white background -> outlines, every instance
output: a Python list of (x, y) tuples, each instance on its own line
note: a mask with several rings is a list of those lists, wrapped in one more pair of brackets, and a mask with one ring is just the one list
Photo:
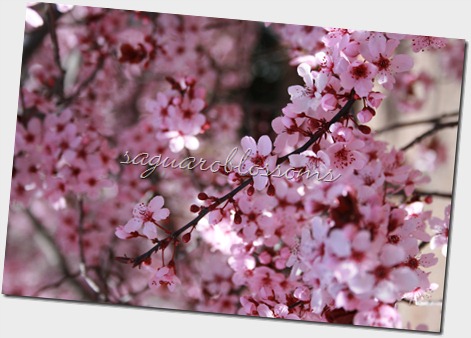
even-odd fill
[[(321, 337), (416, 337), (419, 333), (406, 331), (363, 328), (257, 319), (116, 306), (109, 306), (70, 302), (9, 297), (0, 294), (0, 337), (11, 337), (41, 336), (50, 337), (81, 337), (85, 335), (119, 337), (199, 336), (210, 337), (238, 337), (242, 336), (277, 337), (303, 337), (309, 335)], [(337, 27), (460, 38), (471, 40), (469, 1), (404, 1), (400, 0), (392, 1), (335, 1), (331, 0), (315, 1), (286, 0), (282, 1), (242, 0), (198, 1), (194, 0), (152, 1), (71, 0), (66, 3), (95, 6), (242, 19)], [(467, 214), (471, 168), (470, 153), (467, 145), (471, 144), (471, 127), (469, 118), (471, 87), (469, 83), (470, 70), (466, 67), (464, 94), (462, 98), (462, 111), (458, 168), (455, 186), (455, 196), (449, 257), (444, 321), (442, 326), (443, 336), (454, 337), (469, 333), (469, 306), (471, 302), (470, 264), (471, 250), (471, 225)], [(1, 1), (0, 16), (0, 223), (0, 282), (2, 280), (15, 127), (24, 24), (24, 3), (20, 1)]]

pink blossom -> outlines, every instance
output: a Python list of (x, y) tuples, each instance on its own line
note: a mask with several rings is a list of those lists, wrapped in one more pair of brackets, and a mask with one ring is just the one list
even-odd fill
[(156, 270), (152, 278), (149, 282), (149, 286), (151, 290), (158, 291), (162, 287), (166, 287), (170, 292), (174, 292), (181, 283), (180, 279), (176, 276), (174, 268), (170, 268), (165, 266)]
[(158, 235), (157, 231), (157, 227), (155, 223), (167, 218), (171, 212), (166, 208), (162, 208), (164, 204), (164, 200), (162, 196), (155, 196), (147, 205), (143, 203), (138, 204), (134, 207), (133, 212), (134, 217), (127, 222), (122, 229), (124, 231), (130, 234), (138, 231), (142, 229), (145, 236), (150, 239), (156, 239)]
[(430, 245), (432, 249), (442, 248), (441, 249), (442, 254), (446, 257), (447, 253), (448, 240), (449, 232), (450, 219), (451, 205), (448, 205), (445, 209), (445, 216), (443, 220), (436, 217), (434, 217), (429, 221), (431, 229), (433, 230), (434, 234), (431, 240)]
[(360, 151), (364, 144), (361, 140), (356, 140), (348, 143), (346, 142), (336, 142), (331, 145), (326, 149), (326, 153), (329, 157), (332, 169), (336, 169), (337, 172), (344, 174), (352, 171), (356, 169), (362, 169), (366, 163), (366, 158), (364, 154)]
[(355, 61), (349, 65), (346, 71), (341, 74), (340, 79), (343, 86), (346, 90), (354, 89), (357, 94), (362, 97), (366, 97), (371, 91), (373, 87), (373, 82), (378, 70), (376, 66), (367, 62)]
[(260, 137), (257, 144), (252, 137), (246, 136), (242, 138), (241, 143), (244, 154), (248, 154), (248, 157), (239, 170), (241, 174), (249, 174), (253, 177), (255, 190), (262, 190), (269, 184), (269, 174), (274, 170), (276, 163), (276, 156), (271, 155), (272, 149), (272, 143), (269, 137), (265, 135)]
[(392, 55), (399, 44), (399, 41), (394, 39), (387, 39), (383, 34), (377, 34), (369, 38), (368, 44), (364, 44), (365, 49), (361, 52), (367, 60), (376, 66), (378, 71), (377, 75), (378, 83), (384, 86), (386, 89), (391, 90), (395, 82), (394, 74), (396, 73), (408, 71), (413, 67), (413, 60), (409, 55), (403, 54)]
[(381, 327), (400, 328), (402, 324), (398, 311), (394, 308), (385, 304), (381, 304), (372, 309), (360, 311), (355, 315), (354, 320), (354, 324), (357, 325), (370, 326)]
[(417, 53), (417, 52), (422, 51), (422, 52), (426, 50), (440, 49), (445, 47), (446, 45), (447, 39), (443, 38), (434, 37), (426, 36), (413, 36), (412, 39), (412, 50)]
[(298, 75), (302, 77), (305, 83), (305, 86), (300, 86), (298, 85), (289, 87), (288, 92), (290, 95), (293, 103), (300, 112), (308, 112), (309, 109), (316, 110), (320, 103), (321, 95), (328, 81), (327, 77), (323, 72), (315, 73), (311, 71), (311, 67), (307, 63), (302, 63), (297, 67)]

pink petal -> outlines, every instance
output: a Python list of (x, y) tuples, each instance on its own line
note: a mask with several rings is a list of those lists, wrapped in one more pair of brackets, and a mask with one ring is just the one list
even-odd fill
[(408, 292), (413, 290), (419, 286), (419, 280), (416, 273), (407, 267), (402, 267), (392, 271), (390, 276), (391, 280), (401, 292)]
[(190, 106), (192, 111), (197, 112), (201, 111), (205, 106), (205, 104), (204, 100), (200, 99), (194, 99), (193, 101), (192, 99)]
[(289, 310), (287, 306), (283, 304), (276, 304), (274, 308), (274, 312), (280, 317), (285, 317), (289, 314)]
[(298, 299), (302, 301), (308, 301), (310, 298), (310, 293), (309, 288), (305, 287), (307, 286), (302, 286), (297, 288), (296, 288), (293, 295)]
[(365, 231), (360, 231), (355, 237), (353, 241), (352, 246), (355, 250), (363, 252), (367, 250), (371, 245), (371, 235), (369, 231), (363, 230)]
[(308, 159), (306, 156), (298, 154), (294, 154), (289, 156), (289, 162), (291, 166), (295, 168), (299, 168), (303, 167), (307, 165)]
[(387, 280), (382, 280), (375, 288), (375, 289), (374, 293), (377, 298), (382, 301), (386, 303), (392, 303), (396, 301), (399, 296), (399, 294), (395, 286), (392, 282)]
[(255, 154), (257, 147), (255, 140), (251, 137), (250, 136), (246, 136), (242, 138), (241, 143), (244, 153), (250, 150), (249, 157), (250, 155), (251, 154)]
[(357, 119), (358, 117), (359, 122), (363, 124), (368, 122), (373, 118), (373, 114), (371, 110), (367, 108), (363, 109), (357, 113)]
[(352, 280), (348, 281), (348, 284), (351, 291), (356, 294), (364, 294), (370, 292), (373, 288), (375, 280), (373, 276), (369, 274), (365, 273), (361, 273), (354, 277)]
[(144, 235), (150, 239), (154, 239), (157, 238), (157, 230), (156, 226), (152, 223), (151, 222), (147, 222), (144, 224), (143, 233)]
[(116, 236), (121, 239), (128, 239), (130, 236), (128, 232), (124, 231), (124, 227), (123, 226), (119, 226), (115, 231), (115, 236)]
[(268, 177), (261, 172), (254, 176), (253, 175), (254, 184), (254, 188), (259, 191), (264, 189), (267, 186), (268, 182)]
[(380, 258), (379, 256), (380, 261), (384, 266), (389, 267), (396, 265), (404, 261), (406, 257), (405, 251), (400, 247), (395, 245), (389, 244), (385, 244), (381, 251)]
[(380, 53), (383, 55), (386, 49), (386, 39), (383, 34), (376, 34), (370, 38), (369, 41), (368, 46), (371, 54), (374, 58), (378, 57)]
[(258, 313), (261, 317), (265, 317), (274, 318), (274, 316), (273, 312), (269, 309), (267, 305), (263, 304), (261, 304), (257, 306), (257, 309)]
[(413, 67), (414, 63), (414, 62), (411, 56), (403, 54), (401, 54), (394, 56), (394, 57), (391, 64), (392, 68), (395, 72), (403, 72), (408, 71)]
[(165, 219), (169, 216), (170, 212), (169, 209), (165, 208), (164, 208), (155, 213), (154, 212), (153, 218), (157, 221), (159, 221)]
[(133, 218), (127, 222), (123, 229), (127, 232), (130, 233), (136, 231), (140, 229), (142, 225), (142, 220), (137, 218)]
[(373, 83), (369, 78), (361, 80), (355, 82), (357, 83), (354, 85), (356, 93), (361, 97), (367, 97), (370, 91), (371, 91), (373, 87)]
[(258, 142), (258, 153), (263, 156), (266, 156), (270, 154), (272, 150), (272, 144), (271, 139), (266, 135), (262, 135), (264, 136), (261, 136)]
[(429, 253), (427, 254), (423, 254), (419, 260), (421, 266), (428, 268), (429, 267), (433, 266), (438, 263), (438, 259), (433, 253)]
[(400, 41), (395, 39), (389, 39), (386, 43), (386, 49), (384, 54), (382, 55), (385, 57), (390, 58), (393, 54), (398, 45), (399, 45)]
[(321, 104), (322, 108), (326, 111), (330, 111), (335, 109), (337, 106), (337, 101), (336, 97), (332, 94), (327, 94), (323, 96), (322, 95)]
[(349, 239), (348, 239), (346, 234), (341, 230), (333, 230), (330, 235), (328, 241), (329, 246), (335, 254), (339, 257), (346, 257), (350, 255), (351, 253), (351, 248)]
[(162, 196), (156, 196), (149, 202), (148, 207), (148, 209), (153, 212), (157, 212), (161, 209), (164, 204), (164, 200)]
[(305, 95), (305, 91), (304, 87), (297, 85), (292, 86), (288, 87), (288, 92), (292, 100), (299, 98)]
[(222, 220), (223, 216), (220, 209), (215, 209), (209, 213), (209, 225), (215, 225), (219, 223)]

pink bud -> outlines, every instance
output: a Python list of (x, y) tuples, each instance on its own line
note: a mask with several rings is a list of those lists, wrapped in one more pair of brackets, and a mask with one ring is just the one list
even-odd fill
[(360, 123), (366, 123), (370, 121), (376, 113), (375, 112), (372, 108), (368, 107), (364, 108), (364, 109), (357, 113), (357, 117)]

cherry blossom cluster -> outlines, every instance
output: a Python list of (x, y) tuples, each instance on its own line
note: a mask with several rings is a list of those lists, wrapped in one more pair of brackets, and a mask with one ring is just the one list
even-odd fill
[[(175, 308), (217, 313), (382, 327), (411, 328), (399, 309), (401, 303), (417, 304), (439, 287), (430, 274), (442, 254), (446, 255), (450, 224), (451, 205), (446, 208), (443, 220), (434, 214), (435, 200), (423, 190), (431, 181), (427, 174), (452, 159), (437, 131), (457, 126), (456, 114), (446, 114), (416, 122), (436, 128), (402, 148), (381, 138), (382, 131), (375, 129), (376, 116), (391, 114), (385, 104), (403, 114), (424, 108), (439, 80), (435, 72), (418, 70), (415, 63), (424, 55), (437, 58), (451, 80), (461, 81), (464, 46), (461, 41), (431, 37), (219, 19), (155, 13), (35, 3), (27, 5), (26, 32), (34, 43), (24, 53), (13, 166), (8, 240), (3, 289), (6, 293), (159, 307), (163, 300)], [(275, 111), (257, 116), (264, 123), (254, 124), (250, 106), (257, 99), (250, 96), (257, 81), (254, 67), (265, 55), (260, 49), (267, 34), (275, 41), (293, 78), (279, 80), (287, 99)], [(235, 146), (239, 150), (232, 160), (242, 165), (210, 170), (174, 170), (161, 166), (152, 169), (153, 153), (174, 162), (198, 157), (208, 163), (223, 162)], [(407, 157), (408, 148), (418, 145), (422, 155), (414, 162)], [(123, 157), (132, 157), (141, 165), (126, 165)], [(385, 131), (405, 127), (395, 124)], [(38, 243), (23, 244), (34, 237)]]

